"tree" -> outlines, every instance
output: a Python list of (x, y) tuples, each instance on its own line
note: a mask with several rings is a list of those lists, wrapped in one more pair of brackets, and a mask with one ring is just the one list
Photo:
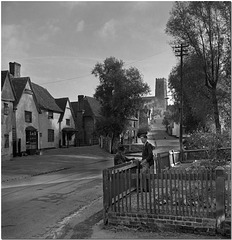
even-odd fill
[(92, 71), (92, 74), (99, 78), (100, 83), (97, 87), (94, 96), (102, 105), (101, 114), (102, 114), (102, 118), (100, 122), (98, 122), (98, 131), (106, 135), (110, 135), (113, 139), (117, 137), (122, 133), (124, 129), (127, 124), (127, 119), (132, 116), (135, 116), (142, 102), (141, 98), (143, 94), (149, 93), (150, 89), (147, 83), (144, 83), (141, 75), (137, 68), (131, 67), (128, 69), (123, 68), (124, 64), (122, 60), (118, 60), (114, 57), (110, 57), (105, 59), (104, 63), (97, 63)]
[(217, 93), (217, 87), (219, 82), (223, 82), (230, 77), (230, 70), (231, 63), (230, 59), (231, 33), (231, 3), (229, 2), (214, 1), (198, 2), (193, 1), (191, 2), (183, 2), (177, 1), (174, 5), (173, 9), (172, 9), (170, 18), (166, 26), (166, 33), (174, 37), (173, 43), (178, 44), (184, 42), (189, 44), (190, 48), (190, 53), (196, 54), (200, 63), (201, 63), (204, 74), (204, 82), (209, 91), (210, 91), (213, 108), (214, 120), (217, 132), (221, 132), (221, 127), (219, 119), (219, 113)]
[[(211, 96), (208, 89), (204, 84), (204, 73), (196, 55), (191, 55), (186, 57), (184, 62), (183, 69), (183, 105), (183, 123), (186, 127), (186, 131), (191, 132), (194, 130), (201, 128), (206, 129), (206, 124), (208, 120), (213, 116)], [(171, 90), (175, 103), (174, 105), (176, 110), (181, 107), (179, 105), (181, 93), (180, 78), (180, 65), (178, 65), (171, 71), (169, 78), (169, 87)]]

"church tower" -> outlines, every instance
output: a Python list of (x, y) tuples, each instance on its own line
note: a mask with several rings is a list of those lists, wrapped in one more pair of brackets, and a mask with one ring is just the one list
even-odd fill
[(156, 78), (155, 81), (155, 96), (158, 101), (159, 108), (160, 107), (166, 109), (167, 103), (167, 80), (164, 78)]

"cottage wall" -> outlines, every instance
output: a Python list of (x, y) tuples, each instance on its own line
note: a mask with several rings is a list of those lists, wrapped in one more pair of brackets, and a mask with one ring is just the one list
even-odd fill
[[(6, 160), (10, 160), (13, 156), (13, 152), (12, 131), (13, 119), (14, 115), (13, 110), (13, 103), (11, 102), (5, 101), (1, 101), (1, 112), (2, 110), (1, 119), (1, 153), (2, 161)], [(8, 115), (4, 115), (4, 103), (7, 103), (9, 108), (9, 110)], [(7, 147), (5, 147), (5, 135), (9, 135), (9, 146)]]
[[(63, 141), (64, 140), (62, 136), (62, 129), (65, 128), (71, 128), (75, 129), (75, 122), (72, 114), (71, 107), (69, 104), (69, 103), (68, 101), (64, 112), (64, 114), (63, 119), (61, 123), (60, 124), (61, 137), (62, 145), (64, 144)], [(69, 140), (69, 145), (75, 145), (75, 134), (73, 134), (71, 140)], [(70, 125), (67, 125), (66, 123), (66, 119), (70, 119)], [(68, 138), (67, 140), (67, 135), (66, 133), (65, 140), (67, 146)]]
[[(53, 113), (53, 119), (48, 119), (48, 111), (44, 110), (43, 109), (41, 114), (39, 114), (39, 127), (40, 131), (39, 136), (40, 134), (39, 142), (40, 140), (39, 146), (40, 144), (40, 149), (53, 148), (58, 148), (59, 146), (59, 125), (58, 121), (60, 116), (60, 113)], [(48, 129), (53, 129), (54, 131), (54, 142), (48, 142)]]
[[(29, 92), (24, 92), (22, 95), (20, 100), (17, 106), (16, 117), (16, 126), (17, 136), (17, 140), (21, 139), (21, 152), (27, 151), (26, 150), (26, 136), (25, 131), (26, 127), (31, 126), (38, 130), (39, 130), (39, 114), (36, 105), (34, 101), (33, 94)], [(30, 123), (25, 122), (25, 111), (29, 111), (32, 112), (32, 122)], [(38, 143), (40, 143), (40, 141), (38, 138)], [(40, 148), (40, 146), (37, 147)]]

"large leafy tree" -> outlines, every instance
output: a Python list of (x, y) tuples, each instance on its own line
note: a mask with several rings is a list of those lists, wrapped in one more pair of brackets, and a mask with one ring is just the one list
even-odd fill
[(231, 74), (230, 70), (231, 62), (230, 45), (231, 47), (231, 3), (229, 2), (216, 1), (194, 2), (196, 1), (188, 2), (183, 2), (179, 1), (174, 4), (171, 15), (166, 27), (166, 33), (174, 37), (174, 41), (170, 44), (179, 44), (184, 42), (189, 44), (189, 54), (196, 54), (202, 70), (204, 74), (204, 83), (211, 95), (211, 101), (213, 108), (213, 116), (217, 132), (221, 132), (221, 127), (219, 119), (219, 109), (217, 92), (219, 83), (222, 87), (230, 78)]
[[(204, 73), (202, 70), (197, 56), (192, 55), (185, 59), (183, 67), (183, 119), (183, 123), (186, 127), (186, 130), (190, 132), (199, 128), (206, 129), (206, 123), (211, 119), (213, 115), (212, 106), (211, 95), (208, 89), (204, 84)], [(172, 71), (169, 77), (169, 87), (172, 91), (175, 102), (174, 107), (175, 105), (176, 113), (179, 107), (181, 93), (180, 78), (180, 65), (177, 65)]]
[(99, 78), (100, 84), (97, 86), (94, 97), (101, 103), (102, 107), (101, 111), (102, 117), (101, 121), (98, 122), (98, 131), (102, 134), (106, 135), (110, 135), (113, 139), (121, 134), (125, 128), (127, 124), (128, 118), (135, 115), (140, 106), (141, 102), (142, 95), (149, 93), (150, 89), (147, 83), (144, 83), (142, 77), (140, 73), (137, 68), (131, 67), (126, 69), (122, 60), (118, 60), (114, 57), (110, 57), (105, 59), (103, 63), (97, 63), (92, 71), (92, 74)]

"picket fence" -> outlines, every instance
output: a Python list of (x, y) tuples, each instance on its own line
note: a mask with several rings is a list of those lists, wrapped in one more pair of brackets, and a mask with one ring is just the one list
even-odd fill
[[(217, 175), (215, 171), (208, 171), (204, 170), (196, 171), (190, 171), (174, 169), (157, 171), (157, 174), (152, 173), (142, 174), (139, 169), (138, 164), (132, 164), (126, 163), (121, 165), (106, 169), (103, 172), (103, 191), (104, 215), (105, 223), (107, 220), (107, 212), (134, 213), (140, 213), (172, 215), (208, 218), (216, 218), (216, 213), (219, 205), (217, 201), (223, 202), (224, 204), (225, 217), (230, 217), (231, 207), (231, 174), (230, 172)], [(216, 180), (223, 176), (223, 180), (218, 184)]]

